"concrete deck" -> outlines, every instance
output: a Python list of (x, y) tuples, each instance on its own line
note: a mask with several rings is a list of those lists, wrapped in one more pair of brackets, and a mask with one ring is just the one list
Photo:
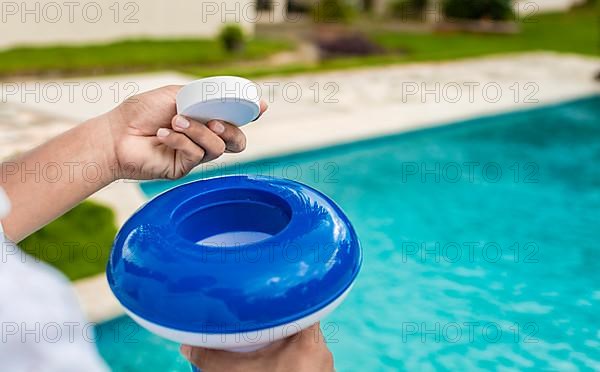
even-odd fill
[[(263, 89), (263, 97), (269, 101), (270, 109), (259, 122), (247, 127), (248, 147), (244, 153), (236, 155), (227, 154), (217, 162), (223, 165), (265, 157), (295, 152), (324, 146), (433, 126), (472, 117), (532, 107), (600, 93), (600, 84), (592, 79), (600, 68), (600, 59), (596, 58), (550, 53), (528, 53), (441, 63), (428, 63), (264, 79), (257, 81)], [(70, 101), (48, 102), (31, 102), (31, 98), (12, 93), (6, 97), (8, 104), (0, 105), (0, 130), (14, 125), (9, 150), (2, 149), (1, 156), (20, 151), (19, 147), (27, 148), (80, 121), (101, 113), (115, 106), (114, 87), (131, 87), (143, 91), (168, 84), (182, 84), (192, 79), (178, 73), (116, 76), (90, 80), (70, 80), (81, 85), (88, 83), (100, 87), (101, 98), (93, 103), (82, 94)], [(91, 321), (102, 321), (121, 314), (122, 310), (108, 289), (105, 279), (103, 275), (74, 283), (84, 307)], [(144, 200), (136, 184), (119, 182), (91, 197), (114, 207), (120, 225)], [(26, 83), (46, 85), (48, 81)], [(52, 81), (60, 86), (65, 81)], [(40, 132), (42, 126), (49, 129)]]

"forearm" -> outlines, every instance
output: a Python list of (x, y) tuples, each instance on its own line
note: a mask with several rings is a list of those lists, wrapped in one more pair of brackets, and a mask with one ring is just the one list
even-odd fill
[(104, 118), (100, 117), (86, 122), (70, 130), (40, 146), (16, 158), (2, 163), (0, 183), (10, 199), (12, 207), (9, 215), (2, 220), (6, 236), (17, 242), (64, 213), (93, 193), (112, 182), (114, 178), (113, 166), (116, 165), (114, 160), (109, 128)]

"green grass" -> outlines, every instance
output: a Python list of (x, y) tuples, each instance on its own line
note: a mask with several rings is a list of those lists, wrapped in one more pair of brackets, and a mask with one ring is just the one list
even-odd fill
[(544, 50), (592, 55), (597, 55), (599, 51), (598, 26), (598, 16), (592, 8), (587, 7), (566, 13), (557, 13), (537, 15), (532, 18), (530, 23), (519, 23), (522, 29), (520, 33), (515, 35), (504, 35), (451, 33), (443, 34), (377, 33), (372, 36), (378, 43), (390, 49), (406, 49), (408, 53), (403, 59), (408, 61), (441, 60), (469, 57), (498, 53)]
[(0, 52), (0, 75), (33, 75), (57, 73), (64, 74), (109, 73), (127, 71), (145, 71), (197, 65), (213, 65), (246, 60), (254, 60), (263, 58), (280, 51), (292, 49), (293, 45), (289, 41), (256, 38), (247, 42), (245, 49), (239, 53), (233, 54), (227, 53), (217, 40), (190, 39), (180, 40), (135, 40), (106, 44), (86, 46), (65, 46), (30, 48), (16, 48)]
[(66, 275), (71, 281), (104, 272), (106, 267), (112, 243), (117, 231), (114, 214), (112, 210), (104, 206), (87, 201), (80, 204), (64, 215), (28, 237), (19, 244), (21, 248), (31, 255), (55, 267)]
[(266, 67), (224, 68), (202, 67), (183, 68), (183, 72), (201, 76), (224, 74), (236, 74), (251, 77), (257, 77), (269, 75), (286, 75), (305, 72), (312, 72), (372, 66), (428, 61), (442, 61), (496, 54), (532, 51), (550, 51), (598, 56), (600, 48), (598, 13), (591, 5), (563, 13), (538, 14), (528, 19), (529, 23), (520, 23), (521, 32), (517, 34), (506, 34), (438, 33), (394, 32), (372, 32), (369, 37), (389, 50), (403, 51), (403, 53), (374, 56), (333, 59), (310, 65), (299, 64), (272, 68)]
[(425, 61), (441, 61), (495, 54), (542, 50), (589, 55), (598, 55), (600, 47), (597, 10), (591, 5), (565, 13), (539, 14), (519, 23), (522, 29), (518, 35), (504, 35), (457, 33), (372, 32), (370, 36), (374, 41), (392, 51), (397, 50), (403, 53), (376, 56), (345, 58), (323, 61), (316, 64), (295, 64), (280, 66), (256, 63), (244, 63), (248, 61), (258, 61), (277, 52), (293, 49), (292, 41), (275, 39), (257, 38), (249, 40), (243, 53), (233, 55), (226, 52), (217, 40), (133, 40), (101, 45), (74, 47), (22, 48), (0, 52), (0, 76), (31, 74), (51, 74), (56, 73), (64, 75), (134, 71), (148, 71), (162, 69), (173, 69), (199, 76), (231, 74), (252, 77), (271, 75), (286, 75), (299, 73)]

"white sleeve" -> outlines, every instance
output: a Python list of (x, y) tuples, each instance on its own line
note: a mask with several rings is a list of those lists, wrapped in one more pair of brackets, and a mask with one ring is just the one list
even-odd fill
[[(16, 372), (34, 371), (67, 372), (85, 371), (94, 372), (109, 371), (98, 353), (95, 345), (94, 324), (85, 321), (71, 285), (59, 272), (25, 253), (5, 237), (0, 222), (0, 358), (1, 370)], [(6, 204), (2, 205), (6, 198), (0, 187), (0, 212), (8, 209)]]

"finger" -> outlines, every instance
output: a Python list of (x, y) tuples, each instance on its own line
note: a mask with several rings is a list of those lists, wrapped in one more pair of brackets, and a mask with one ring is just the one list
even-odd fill
[(206, 368), (206, 363), (210, 357), (210, 350), (205, 348), (195, 347), (188, 345), (181, 345), (180, 352), (184, 357), (186, 359), (197, 368)]
[(216, 134), (225, 142), (226, 148), (228, 152), (238, 153), (244, 150), (246, 146), (246, 138), (244, 134), (241, 129), (234, 125), (224, 122), (216, 120), (212, 120), (207, 123), (207, 127), (213, 131)]
[(189, 138), (184, 134), (175, 132), (166, 128), (161, 128), (157, 131), (156, 136), (160, 142), (172, 149), (176, 150), (180, 157), (175, 160), (179, 160), (183, 169), (186, 173), (205, 159), (205, 153), (204, 149), (198, 146)]
[(322, 333), (320, 329), (320, 323), (318, 322), (311, 326), (287, 338), (286, 341), (291, 344), (295, 344), (296, 347), (303, 348), (312, 349), (324, 343), (324, 339)]
[(125, 99), (124, 103), (136, 103), (140, 102), (140, 99), (146, 96), (151, 97), (158, 97), (160, 102), (171, 103), (171, 106), (174, 112), (176, 111), (176, 96), (179, 91), (183, 86), (181, 85), (168, 85), (148, 91), (129, 97)]
[(260, 106), (259, 115), (252, 121), (255, 121), (259, 119), (262, 115), (268, 108), (268, 105), (266, 101), (264, 100), (260, 100), (259, 105)]
[(257, 363), (244, 354), (247, 353), (237, 353), (199, 347), (194, 347), (187, 345), (182, 345), (180, 349), (181, 354), (192, 364), (201, 370), (230, 371), (228, 372), (238, 371), (242, 371), (246, 369), (259, 371), (261, 369), (252, 369), (250, 364)]
[(302, 340), (305, 344), (315, 344), (324, 343), (325, 340), (320, 327), (320, 322), (317, 322), (300, 333)]
[(216, 159), (224, 153), (226, 147), (225, 142), (205, 125), (201, 123), (184, 117), (179, 115), (175, 115), (172, 120), (172, 128), (176, 131), (184, 134), (194, 142), (198, 146), (202, 148), (205, 151), (204, 162)]
[(189, 345), (180, 345), (180, 353), (191, 363), (200, 368), (200, 363), (205, 359), (204, 356), (210, 351), (207, 349), (198, 347), (194, 347)]

